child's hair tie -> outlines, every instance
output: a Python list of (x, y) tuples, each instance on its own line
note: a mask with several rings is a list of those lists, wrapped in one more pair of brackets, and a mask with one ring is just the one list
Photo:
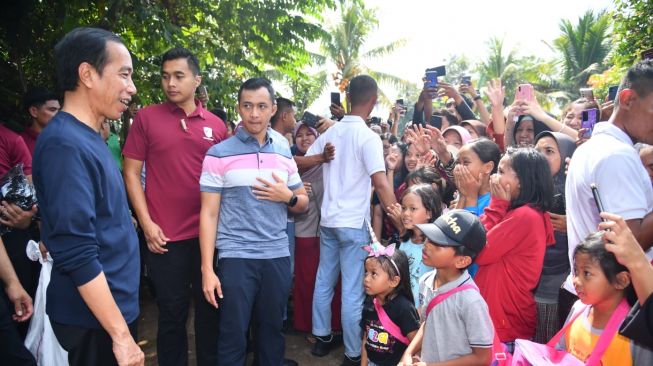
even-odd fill
[(398, 276), (400, 272), (395, 262), (392, 258), (395, 252), (396, 248), (395, 244), (391, 244), (387, 246), (384, 246), (379, 243), (375, 241), (368, 245), (362, 247), (369, 253), (367, 257), (374, 257), (379, 258), (377, 257), (383, 256), (387, 258), (391, 262), (394, 267)]

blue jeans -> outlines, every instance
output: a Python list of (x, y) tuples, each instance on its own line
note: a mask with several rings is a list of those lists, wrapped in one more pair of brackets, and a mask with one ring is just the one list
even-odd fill
[(357, 357), (361, 354), (362, 340), (362, 332), (360, 324), (364, 297), (363, 279), (364, 273), (364, 261), (368, 253), (361, 247), (368, 244), (370, 239), (368, 230), (365, 223), (361, 229), (320, 227), (321, 242), (320, 247), (320, 257), (315, 286), (312, 311), (312, 333), (317, 336), (328, 336), (331, 332), (331, 303), (338, 275), (342, 273), (342, 324), (345, 348), (345, 354), (350, 357)]

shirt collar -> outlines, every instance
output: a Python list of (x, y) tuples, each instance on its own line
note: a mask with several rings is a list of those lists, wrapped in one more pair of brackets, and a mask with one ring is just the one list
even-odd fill
[(346, 115), (339, 121), (341, 122), (345, 122), (356, 123), (360, 122), (365, 124), (365, 122), (360, 116), (352, 115)]
[[(250, 139), (258, 144), (258, 140), (254, 137), (242, 126), (238, 126), (237, 130), (236, 128), (235, 136), (239, 138), (242, 142), (246, 142)], [(273, 140), (272, 135), (270, 132), (270, 128), (268, 126), (268, 130), (266, 133), (266, 137), (263, 145), (268, 144), (266, 143), (272, 144)]]
[(431, 291), (435, 291), (438, 294), (444, 293), (455, 288), (460, 286), (465, 283), (468, 282), (471, 278), (469, 274), (466, 269), (457, 279), (443, 285), (437, 289), (434, 289), (434, 281), (437, 271), (438, 270), (434, 270), (425, 283), (425, 284)]
[(194, 99), (195, 104), (196, 108), (190, 115), (186, 116), (186, 112), (174, 103), (169, 101), (165, 102), (169, 109), (171, 113), (180, 113), (188, 118), (198, 117), (204, 119), (205, 119), (205, 111), (200, 100)]
[(634, 145), (632, 139), (621, 129), (610, 122), (602, 122), (596, 124), (593, 129), (592, 136), (595, 136), (601, 134), (606, 134), (632, 146)]

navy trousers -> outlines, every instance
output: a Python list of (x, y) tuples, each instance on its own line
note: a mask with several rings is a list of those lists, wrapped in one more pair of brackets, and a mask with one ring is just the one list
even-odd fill
[(284, 351), (285, 343), (283, 331), (283, 320), (291, 283), (290, 262), (289, 257), (270, 259), (255, 259), (223, 258), (218, 261), (218, 274), (221, 284), (224, 298), (218, 302), (223, 315), (220, 322), (220, 335), (218, 339), (218, 357), (220, 366), (241, 366), (245, 364), (248, 330), (252, 314), (256, 316), (256, 350), (260, 366), (281, 366), (284, 361)]

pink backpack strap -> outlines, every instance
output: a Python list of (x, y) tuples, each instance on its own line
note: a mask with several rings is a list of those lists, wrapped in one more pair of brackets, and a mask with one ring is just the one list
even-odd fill
[(555, 348), (561, 339), (565, 334), (568, 330), (572, 324), (589, 306), (582, 306), (573, 313), (568, 322), (564, 325), (560, 331), (553, 336), (547, 343), (546, 345), (550, 347)]
[(586, 366), (595, 366), (601, 364), (601, 358), (609, 346), (612, 340), (617, 333), (619, 327), (627, 315), (630, 309), (630, 307), (625, 299), (622, 300), (611, 316), (596, 345), (586, 362)]
[(378, 317), (383, 327), (394, 337), (401, 342), (406, 345), (410, 345), (410, 340), (402, 334), (400, 329), (389, 317), (383, 308), (383, 306), (374, 297), (373, 302)]
[(426, 319), (434, 307), (445, 300), (452, 295), (458, 292), (470, 289), (473, 289), (479, 291), (477, 287), (471, 284), (466, 284), (457, 287), (448, 291), (444, 293), (439, 294), (432, 299), (427, 306), (426, 313)]
[[(600, 365), (600, 360), (609, 346), (612, 340), (617, 333), (618, 328), (628, 314), (630, 307), (625, 299), (623, 299), (613, 313), (601, 335), (594, 349), (585, 363), (588, 366), (595, 366)], [(584, 306), (575, 312), (570, 319), (565, 325), (547, 344), (547, 346), (555, 348), (564, 334), (565, 334), (574, 322), (589, 306)]]

